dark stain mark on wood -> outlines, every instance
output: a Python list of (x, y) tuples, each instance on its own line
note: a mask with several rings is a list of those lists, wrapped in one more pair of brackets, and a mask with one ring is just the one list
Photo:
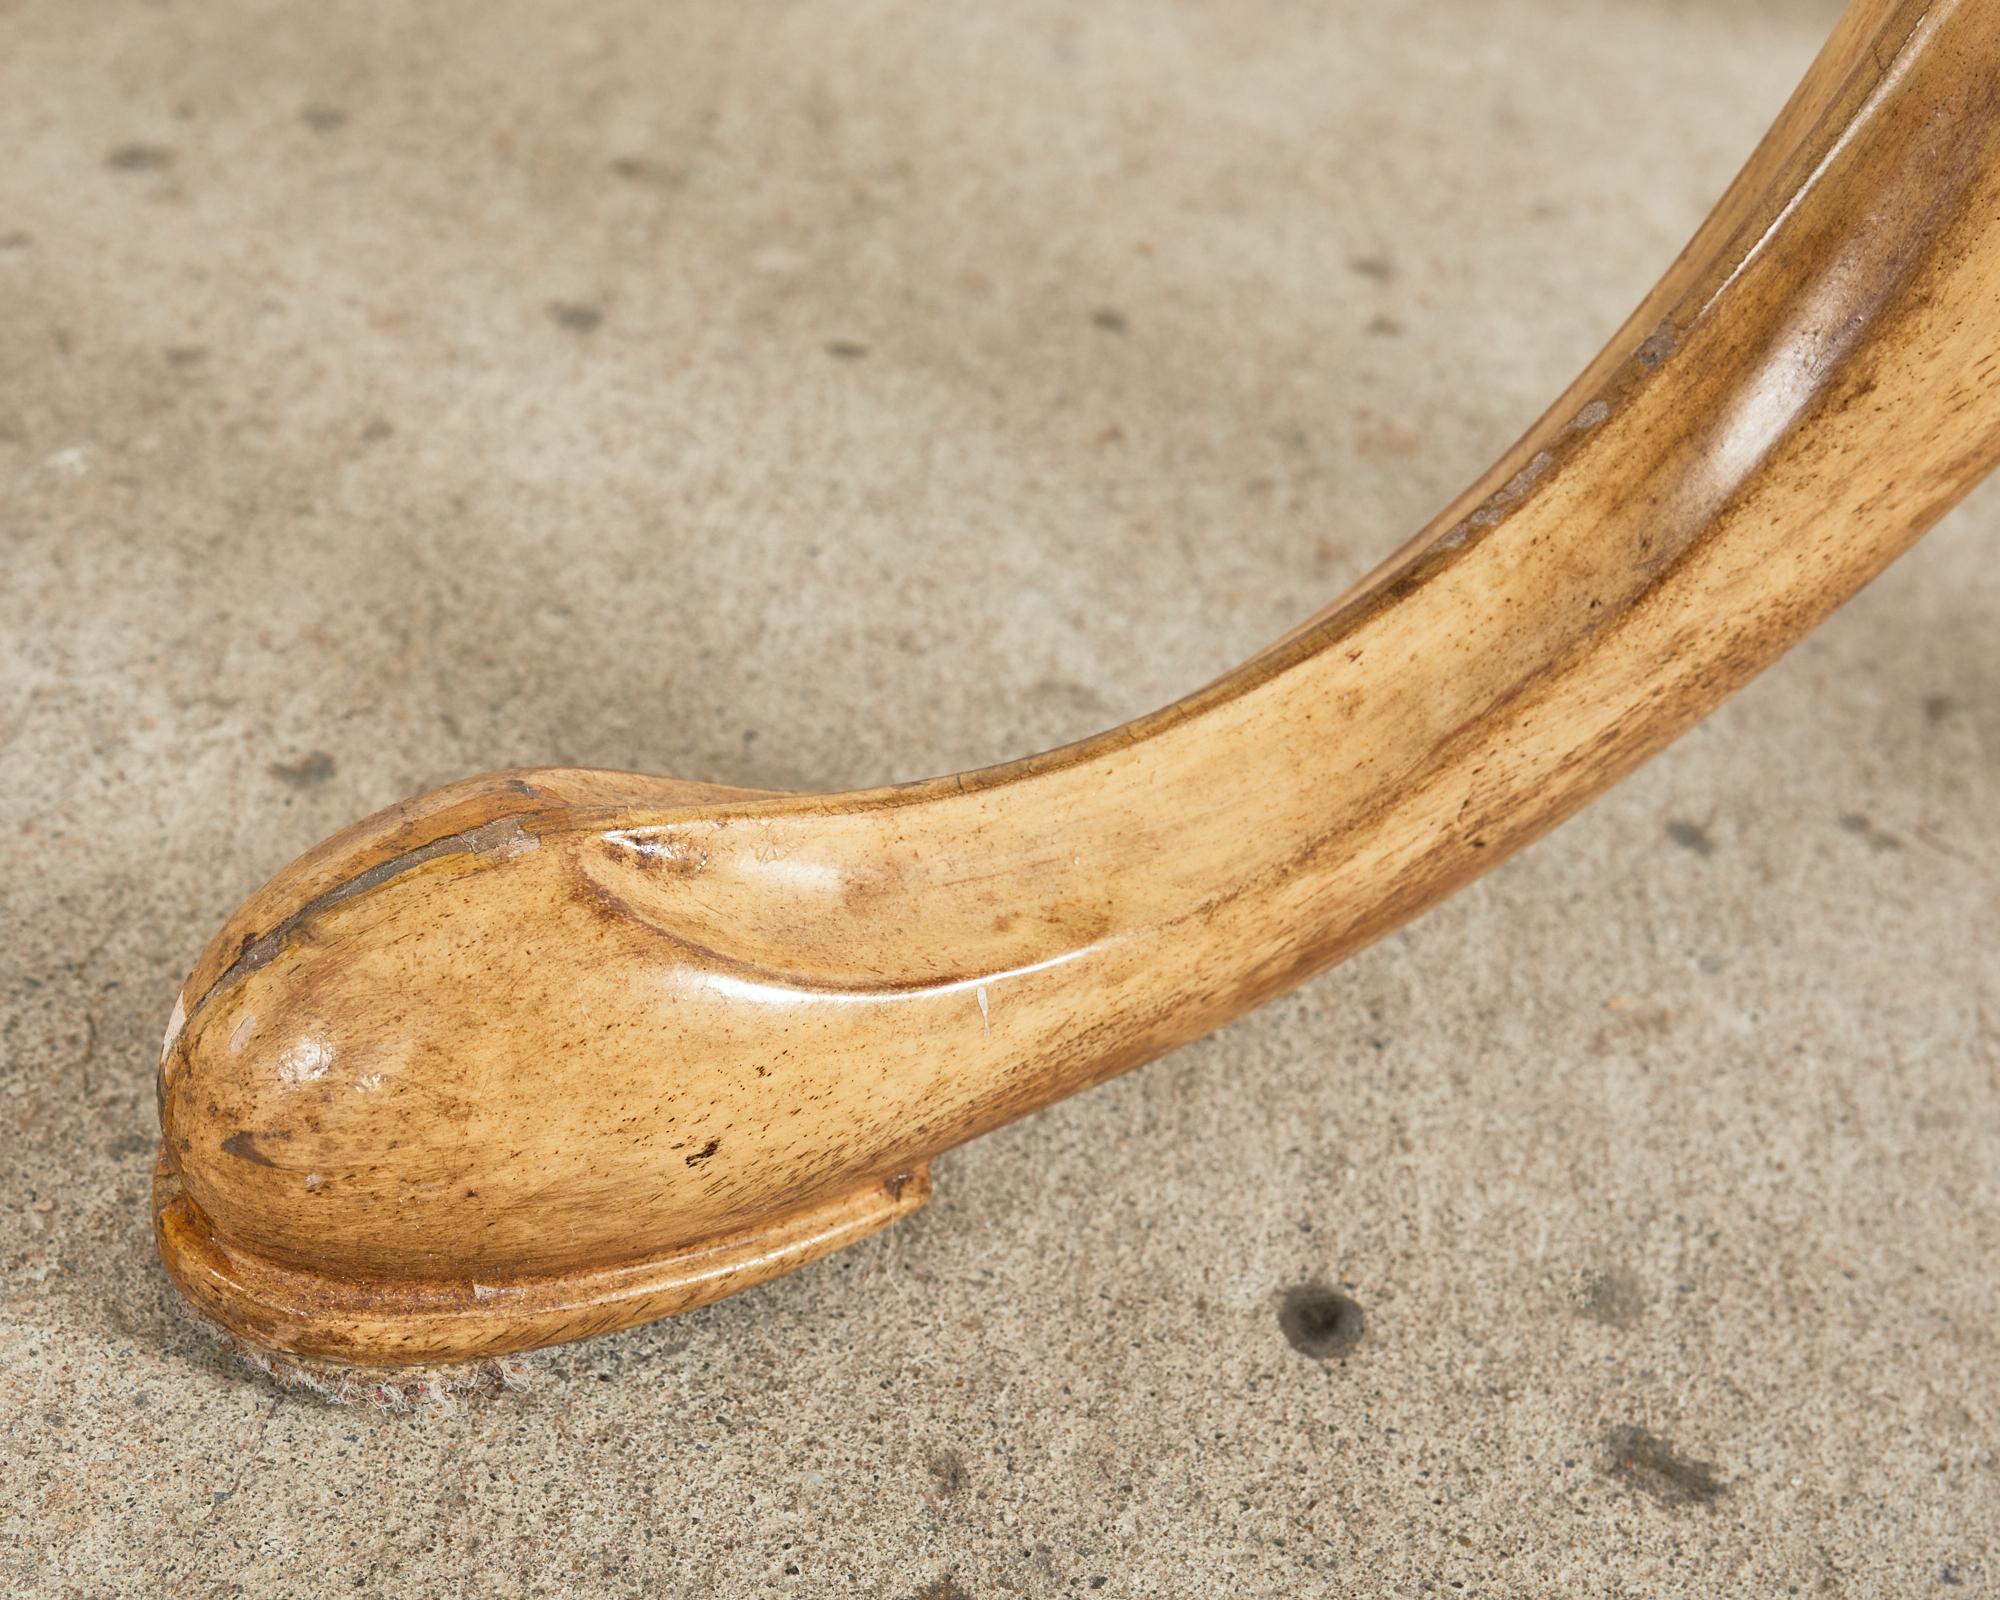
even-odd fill
[(720, 1142), (718, 1138), (711, 1138), (699, 1151), (685, 1158), (685, 1164), (690, 1167), (697, 1166), (712, 1157), (718, 1151)]
[[(248, 1130), (240, 1130), (222, 1141), (220, 1148), (224, 1153), (253, 1164), (273, 1168), (278, 1164), (257, 1146), (255, 1134)], [(263, 1137), (282, 1139), (289, 1136), (280, 1134), (267, 1134)]]

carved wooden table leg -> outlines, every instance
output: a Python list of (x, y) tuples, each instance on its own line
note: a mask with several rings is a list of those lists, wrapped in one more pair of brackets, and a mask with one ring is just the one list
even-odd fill
[(2000, 7), (1863, 0), (1848, 15), (1747, 168), (1633, 320), (1515, 449), (1357, 591), (1225, 679), (1150, 717), (1029, 761), (906, 787), (836, 795), (770, 795), (574, 769), (497, 774), (429, 794), (365, 821), (288, 866), (230, 919), (189, 977), (161, 1058), (157, 1238), (173, 1280), (200, 1310), (258, 1348), (367, 1364), (453, 1360), (576, 1338), (692, 1307), (812, 1259), (921, 1204), (934, 1154), (1198, 1036), (1357, 949), (1535, 838), (1703, 715), (1879, 571), (1992, 466), (2000, 432)]

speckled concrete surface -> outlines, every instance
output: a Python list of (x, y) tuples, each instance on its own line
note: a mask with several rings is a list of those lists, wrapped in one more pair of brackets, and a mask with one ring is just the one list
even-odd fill
[(1217, 1037), (942, 1161), (930, 1209), (828, 1264), (682, 1320), (543, 1357), (525, 1392), (416, 1416), (330, 1408), (247, 1375), (177, 1317), (146, 1232), (153, 1054), (179, 979), (216, 922), (270, 869), (351, 817), (439, 780), (504, 763), (603, 763), (762, 787), (846, 786), (979, 764), (1070, 739), (1173, 697), (1285, 629), (1409, 532), (1516, 433), (1629, 307), (1728, 178), (1832, 21), (1819, 0), (1207, 5), (318, 5), (0, 1), (0, 1104), (1, 1590), (22, 1595), (735, 1595), (1972, 1594), (2000, 1588), (2000, 807), (2000, 492), (1986, 491), (1791, 658), (1635, 781), (1426, 921)]

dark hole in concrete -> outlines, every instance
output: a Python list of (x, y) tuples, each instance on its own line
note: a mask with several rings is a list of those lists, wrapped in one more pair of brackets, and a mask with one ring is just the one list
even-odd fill
[(1715, 854), (1715, 846), (1712, 838), (1702, 825), (1683, 819), (1672, 819), (1665, 824), (1665, 833), (1671, 842), (1699, 856), (1707, 857)]
[(114, 170), (132, 172), (153, 172), (165, 170), (173, 165), (176, 159), (176, 152), (169, 147), (139, 143), (119, 145), (109, 151), (104, 159), (106, 166)]
[(337, 772), (337, 763), (329, 753), (315, 750), (296, 763), (271, 763), (267, 769), (270, 775), (295, 788), (306, 789), (325, 782)]
[(1360, 1344), (1365, 1332), (1365, 1317), (1357, 1301), (1322, 1284), (1304, 1284), (1288, 1290), (1279, 1309), (1279, 1327), (1292, 1347), (1315, 1360), (1323, 1361), (1346, 1356)]
[(1638, 1426), (1622, 1426), (1611, 1429), (1606, 1438), (1608, 1453), (1605, 1470), (1610, 1477), (1642, 1492), (1663, 1505), (1676, 1506), (1706, 1504), (1718, 1498), (1727, 1489), (1711, 1463), (1683, 1456), (1671, 1443)]

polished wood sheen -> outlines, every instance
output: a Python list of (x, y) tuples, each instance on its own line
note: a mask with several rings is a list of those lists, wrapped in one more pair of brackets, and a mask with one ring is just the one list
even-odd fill
[(2000, 450), (2000, 5), (1863, 2), (1852, 9), (1737, 182), (1633, 319), (1525, 438), (1415, 540), (1345, 598), (1231, 675), (1164, 710), (1074, 746), (1005, 766), (897, 788), (833, 795), (771, 795), (604, 772), (535, 769), (475, 779), (380, 813), (308, 853), (252, 896), (201, 954), (161, 1055), (157, 1238), (173, 1280), (205, 1314), (262, 1349), (374, 1365), (452, 1360), (559, 1342), (688, 1308), (811, 1260), (920, 1204), (933, 1155), (1201, 1035), (1380, 936), (1544, 832), (1708, 711), (1877, 573), (1989, 470)]

